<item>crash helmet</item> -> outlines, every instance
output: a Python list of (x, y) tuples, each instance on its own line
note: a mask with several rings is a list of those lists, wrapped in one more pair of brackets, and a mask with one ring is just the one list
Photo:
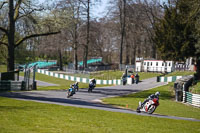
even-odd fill
[(160, 92), (156, 92), (155, 95), (158, 96), (160, 95)]
[(76, 85), (78, 85), (78, 82), (75, 82)]

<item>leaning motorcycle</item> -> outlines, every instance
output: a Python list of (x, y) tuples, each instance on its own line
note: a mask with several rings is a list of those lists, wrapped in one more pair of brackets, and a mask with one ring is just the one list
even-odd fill
[(93, 90), (95, 86), (93, 82), (90, 82), (89, 85), (88, 92), (92, 92), (92, 90)]
[(150, 100), (145, 103), (146, 104), (142, 106), (141, 103), (141, 102), (140, 100), (139, 105), (136, 111), (139, 113), (141, 112), (145, 112), (149, 114), (152, 114), (156, 109), (159, 105), (159, 101), (158, 98), (153, 98), (155, 99)]
[(67, 92), (67, 98), (68, 98), (74, 95), (75, 93), (75, 88), (74, 87), (70, 87)]

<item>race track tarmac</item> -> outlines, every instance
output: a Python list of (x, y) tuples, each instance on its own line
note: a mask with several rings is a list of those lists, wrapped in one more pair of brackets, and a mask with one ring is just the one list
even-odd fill
[(105, 87), (97, 87), (94, 89), (92, 93), (88, 93), (87, 89), (80, 89), (73, 97), (67, 98), (66, 95), (66, 90), (61, 90), (41, 91), (28, 91), (12, 92), (8, 92), (0, 93), (0, 96), (12, 98), (22, 100), (27, 100), (45, 103), (62, 105), (63, 106), (71, 106), (75, 107), (86, 108), (102, 110), (116, 112), (126, 113), (139, 115), (155, 117), (171, 119), (184, 120), (195, 121), (199, 121), (200, 123), (200, 120), (191, 118), (187, 118), (171, 116), (168, 116), (156, 114), (151, 114), (151, 115), (144, 113), (137, 113), (136, 111), (110, 106), (112, 105), (106, 105), (101, 103), (101, 99), (103, 98), (117, 96), (124, 95), (150, 89), (156, 87), (161, 86), (166, 84), (167, 83), (156, 82), (156, 78), (152, 78), (150, 79), (144, 80), (138, 84), (128, 85), (123, 86), (121, 85), (117, 86)]

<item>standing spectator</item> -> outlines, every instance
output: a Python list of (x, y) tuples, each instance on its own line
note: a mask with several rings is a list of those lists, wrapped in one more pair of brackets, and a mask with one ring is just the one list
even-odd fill
[(134, 80), (135, 76), (133, 72), (131, 76), (132, 82), (132, 84), (134, 84)]
[(137, 72), (136, 74), (135, 77), (135, 81), (137, 85), (139, 81), (139, 76)]

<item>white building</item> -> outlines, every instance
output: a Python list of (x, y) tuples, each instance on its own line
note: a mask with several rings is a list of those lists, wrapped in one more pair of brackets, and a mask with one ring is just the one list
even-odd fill
[(141, 61), (136, 61), (136, 64), (135, 71), (142, 72), (142, 71), (147, 72), (173, 72), (175, 70), (174, 63), (173, 61), (165, 61), (165, 62), (162, 60), (145, 60)]

